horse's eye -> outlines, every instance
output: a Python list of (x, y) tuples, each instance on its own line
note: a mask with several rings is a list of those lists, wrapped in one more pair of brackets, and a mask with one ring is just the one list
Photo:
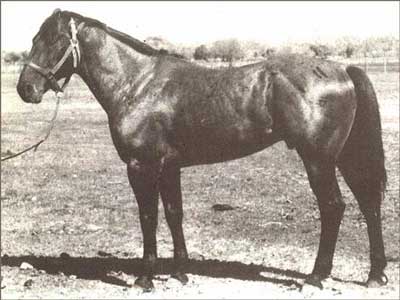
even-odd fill
[(48, 43), (51, 45), (55, 44), (59, 39), (59, 36), (54, 35), (50, 35), (48, 39)]

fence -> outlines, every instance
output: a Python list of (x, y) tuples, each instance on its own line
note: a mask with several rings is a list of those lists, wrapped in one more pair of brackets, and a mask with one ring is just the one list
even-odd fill
[(21, 64), (7, 64), (2, 62), (1, 67), (1, 73), (20, 73), (22, 71), (23, 65)]
[[(345, 64), (350, 64), (355, 65), (363, 69), (368, 73), (379, 73), (400, 72), (399, 58), (393, 57), (377, 57), (373, 58), (369, 57), (358, 57), (347, 59), (340, 57), (330, 57), (327, 59), (334, 61)], [(212, 60), (206, 61), (202, 60), (196, 61), (192, 60), (196, 63), (200, 65), (215, 68), (227, 67), (230, 66), (230, 63), (217, 60)], [(248, 60), (238, 60), (231, 63), (232, 66), (241, 66), (246, 64), (259, 62), (265, 59), (252, 59)]]
[[(399, 57), (363, 57), (345, 58), (337, 56), (338, 57), (329, 57), (329, 61), (330, 60), (336, 61), (345, 64), (352, 64), (357, 66), (363, 69), (368, 73), (377, 73), (400, 72)], [(22, 69), (23, 65), (21, 64), (6, 64), (2, 62), (1, 69), (1, 73), (20, 73)], [(230, 64), (226, 62), (216, 61), (212, 61), (206, 62), (201, 60), (199, 61), (193, 61), (200, 65), (216, 68), (225, 67), (229, 66)], [(251, 59), (249, 60), (240, 60), (232, 62), (232, 66), (238, 66), (263, 60), (261, 59)]]
[(364, 69), (368, 73), (381, 72), (385, 73), (392, 72), (400, 72), (399, 57), (356, 57), (347, 59), (342, 57), (332, 57), (329, 59), (336, 61), (346, 64), (352, 64)]

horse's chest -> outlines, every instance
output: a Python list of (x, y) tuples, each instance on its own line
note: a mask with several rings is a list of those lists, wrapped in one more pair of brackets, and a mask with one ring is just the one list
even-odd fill
[(124, 112), (109, 118), (109, 122), (111, 134), (114, 144), (122, 160), (126, 161), (132, 158), (150, 160), (158, 159), (163, 156), (166, 149), (166, 144), (165, 133), (172, 120), (168, 113), (168, 108), (161, 104), (153, 106), (145, 105), (139, 106), (132, 112)]

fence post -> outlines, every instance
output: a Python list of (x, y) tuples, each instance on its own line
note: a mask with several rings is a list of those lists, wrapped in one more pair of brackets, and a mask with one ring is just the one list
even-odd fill
[(365, 53), (364, 58), (364, 67), (366, 74), (368, 71), (368, 63), (367, 56)]
[(386, 75), (387, 71), (387, 61), (386, 54), (383, 59), (384, 59), (384, 72)]

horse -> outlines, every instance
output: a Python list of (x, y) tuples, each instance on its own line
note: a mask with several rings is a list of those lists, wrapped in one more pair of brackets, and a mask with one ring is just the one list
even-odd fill
[(320, 215), (321, 228), (318, 252), (312, 272), (306, 277), (305, 284), (323, 288), (322, 281), (330, 275), (339, 228), (345, 208), (335, 173), (337, 166), (354, 195), (366, 220), (370, 246), (370, 270), (366, 285), (370, 287), (378, 287), (386, 284), (388, 280), (384, 272), (386, 261), (381, 223), (381, 208), (387, 179), (385, 167), (380, 114), (376, 95), (372, 83), (362, 69), (352, 66), (300, 55), (273, 55), (264, 61), (238, 67), (208, 68), (156, 49), (95, 19), (82, 16), (76, 13), (57, 9), (44, 21), (34, 39), (27, 63), (22, 69), (16, 90), (26, 103), (40, 103), (43, 95), (50, 90), (58, 92), (63, 90), (57, 82), (63, 79), (67, 82), (74, 73), (81, 77), (107, 114), (112, 140), (120, 158), (127, 165), (127, 175), (138, 205), (143, 242), (143, 267), (135, 283), (145, 289), (155, 288), (152, 281), (157, 259), (156, 233), (159, 195), (162, 200), (174, 247), (172, 276), (185, 284), (188, 280), (185, 270), (188, 256), (182, 225), (183, 217), (180, 168), (197, 165), (218, 163), (240, 158), (262, 150), (279, 141), (285, 142), (288, 148), (296, 150), (304, 164), (311, 188), (317, 199)]

